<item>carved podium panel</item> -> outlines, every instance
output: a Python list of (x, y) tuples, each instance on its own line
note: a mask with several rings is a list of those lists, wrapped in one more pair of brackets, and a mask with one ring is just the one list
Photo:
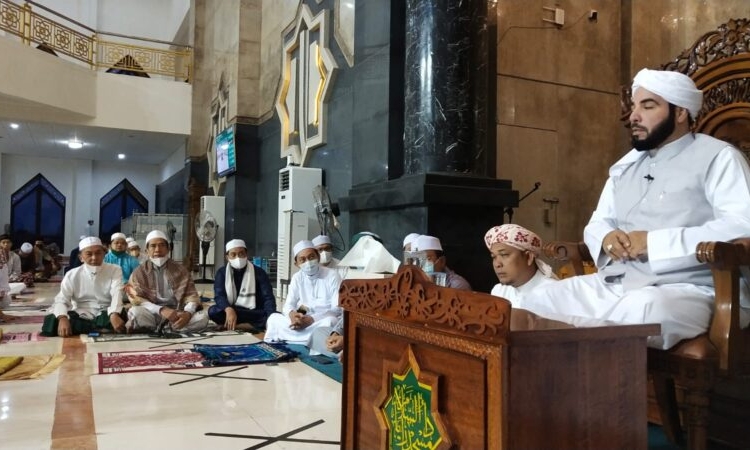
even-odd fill
[(487, 294), (437, 287), (418, 269), (408, 265), (388, 280), (345, 280), (340, 291), (340, 302), (346, 314), (342, 435), (342, 449), (515, 449), (554, 448), (559, 449), (646, 448), (646, 336), (659, 333), (659, 325), (607, 326), (584, 329), (538, 318), (521, 310), (511, 310), (509, 302)]

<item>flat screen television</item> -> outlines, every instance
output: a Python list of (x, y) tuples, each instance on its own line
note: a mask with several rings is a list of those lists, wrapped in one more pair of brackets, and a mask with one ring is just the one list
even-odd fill
[(231, 174), (236, 171), (235, 129), (233, 125), (224, 130), (215, 137), (216, 167), (218, 176), (223, 177)]

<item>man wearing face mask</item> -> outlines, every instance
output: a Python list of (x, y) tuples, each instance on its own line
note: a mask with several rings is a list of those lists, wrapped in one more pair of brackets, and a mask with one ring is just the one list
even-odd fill
[(110, 248), (105, 257), (104, 261), (111, 264), (115, 264), (121, 267), (123, 274), (123, 283), (127, 283), (133, 271), (140, 264), (138, 260), (127, 253), (127, 243), (125, 233), (116, 232), (111, 237)]
[(86, 237), (79, 242), (79, 255), (82, 265), (68, 271), (61, 282), (60, 291), (56, 296), (52, 308), (52, 314), (46, 315), (42, 329), (41, 335), (66, 337), (71, 335), (84, 334), (100, 329), (113, 330), (121, 334), (126, 331), (123, 317), (122, 288), (122, 272), (119, 266), (104, 262), (104, 248), (99, 238), (93, 237)]
[(125, 291), (133, 306), (129, 309), (127, 327), (129, 331), (149, 332), (166, 328), (175, 331), (195, 332), (204, 330), (208, 324), (208, 316), (205, 311), (200, 310), (200, 298), (189, 272), (183, 266), (169, 259), (169, 247), (167, 235), (158, 229), (147, 234), (146, 245), (149, 260), (136, 268), (133, 272), (128, 283), (125, 287)]
[(311, 241), (316, 248), (320, 256), (320, 264), (330, 269), (336, 269), (339, 264), (340, 260), (333, 257), (333, 246), (329, 237), (325, 235), (318, 235)]
[(341, 310), (338, 305), (338, 293), (341, 280), (336, 270), (332, 270), (320, 265), (318, 252), (311, 241), (304, 240), (297, 243), (292, 250), (295, 256), (294, 263), (300, 270), (292, 276), (282, 314), (274, 313), (268, 318), (264, 340), (268, 342), (283, 341), (303, 344), (307, 344), (313, 331), (319, 327), (332, 327), (341, 315)]
[(275, 300), (269, 277), (264, 270), (248, 262), (247, 250), (245, 242), (239, 239), (232, 239), (225, 246), (226, 256), (228, 264), (218, 270), (215, 276), (214, 287), (214, 297), (215, 305), (210, 307), (208, 313), (211, 320), (229, 330), (234, 330), (238, 325), (247, 324), (254, 330), (263, 330), (270, 315), (276, 311)]
[(447, 266), (447, 261), (443, 251), (441, 243), (439, 239), (435, 237), (426, 235), (420, 235), (413, 243), (411, 248), (415, 251), (425, 252), (426, 262), (422, 268), (428, 275), (437, 272), (441, 272), (446, 274), (446, 282), (445, 286), (456, 289), (471, 290), (471, 286), (466, 279), (456, 273)]

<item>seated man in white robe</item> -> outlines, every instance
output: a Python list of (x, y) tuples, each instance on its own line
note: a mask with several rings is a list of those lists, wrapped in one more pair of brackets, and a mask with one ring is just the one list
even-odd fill
[(320, 263), (321, 265), (330, 269), (335, 269), (338, 267), (340, 260), (333, 257), (333, 252), (334, 248), (330, 237), (325, 235), (318, 235), (311, 241), (316, 248), (320, 256)]
[(515, 224), (505, 224), (500, 226), (496, 226), (487, 231), (484, 238), (485, 243), (491, 255), (493, 267), (499, 281), (492, 289), (491, 294), (509, 300), (514, 308), (523, 308), (522, 303), (524, 295), (534, 289), (558, 280), (551, 267), (539, 258), (542, 242), (538, 235), (525, 228)]
[(167, 235), (158, 229), (147, 234), (146, 245), (149, 261), (138, 266), (133, 272), (125, 290), (133, 306), (129, 309), (127, 327), (129, 331), (150, 332), (155, 331), (198, 332), (204, 330), (210, 322), (207, 313), (201, 309), (200, 298), (189, 271), (169, 258), (169, 247)]
[(104, 262), (105, 251), (101, 241), (96, 237), (86, 237), (79, 242), (79, 257), (83, 264), (66, 272), (60, 286), (60, 292), (56, 295), (52, 308), (52, 313), (46, 316), (42, 328), (42, 335), (64, 337), (102, 330), (113, 330), (119, 333), (125, 333), (125, 322), (122, 316), (123, 311), (122, 292), (122, 272), (119, 266)]
[(308, 345), (310, 349), (310, 355), (322, 354), (334, 358), (341, 359), (344, 342), (344, 321), (342, 316), (336, 324), (331, 327), (319, 327), (313, 332)]
[[(547, 318), (577, 323), (592, 318), (627, 324), (657, 323), (661, 325), (661, 336), (649, 338), (649, 346), (668, 349), (684, 339), (692, 338), (706, 331), (713, 312), (714, 283), (710, 268), (696, 259), (696, 245), (702, 241), (728, 241), (750, 235), (750, 170), (744, 156), (729, 144), (706, 135), (692, 133), (690, 127), (702, 108), (702, 93), (690, 78), (678, 72), (642, 69), (635, 77), (632, 88), (633, 109), (629, 117), (633, 149), (611, 167), (597, 207), (584, 231), (584, 240), (599, 270), (596, 274), (574, 277), (537, 289), (525, 296), (523, 303), (524, 308)], [(739, 323), (744, 328), (750, 321), (748, 292), (742, 292)]]
[(268, 342), (284, 341), (294, 343), (307, 344), (313, 331), (319, 327), (329, 327), (334, 325), (341, 315), (341, 310), (338, 304), (338, 293), (341, 280), (336, 270), (325, 268), (320, 265), (318, 252), (311, 241), (304, 240), (297, 243), (293, 248), (294, 258), (294, 263), (300, 270), (292, 276), (282, 312), (271, 314), (268, 320), (264, 340)]

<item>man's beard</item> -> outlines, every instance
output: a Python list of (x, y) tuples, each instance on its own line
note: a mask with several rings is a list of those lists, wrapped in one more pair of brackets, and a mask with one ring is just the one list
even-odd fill
[(652, 131), (647, 133), (643, 139), (639, 139), (634, 135), (631, 136), (632, 147), (639, 151), (644, 151), (657, 148), (674, 132), (675, 126), (675, 117), (676, 115), (674, 106), (670, 104), (668, 117), (654, 127)]

